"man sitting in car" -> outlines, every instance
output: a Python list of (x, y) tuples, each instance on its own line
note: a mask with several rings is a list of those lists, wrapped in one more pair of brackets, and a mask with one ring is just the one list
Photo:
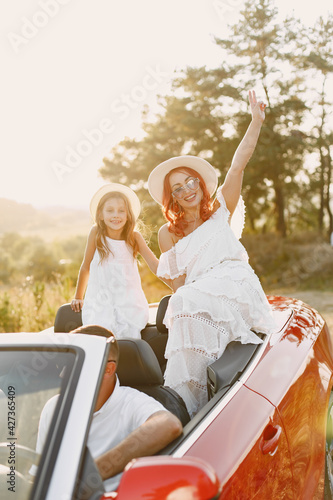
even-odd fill
[[(120, 475), (124, 468), (132, 459), (155, 454), (179, 436), (182, 432), (182, 425), (179, 419), (167, 410), (153, 398), (133, 388), (120, 385), (116, 373), (119, 351), (117, 341), (112, 332), (100, 326), (91, 325), (78, 328), (70, 333), (90, 334), (107, 337), (110, 347), (108, 359), (96, 403), (88, 438), (87, 445), (95, 461), (104, 482), (105, 491), (112, 491), (118, 486)], [(43, 447), (58, 397), (57, 395), (48, 401), (42, 411), (39, 426), (36, 450), (40, 453)], [(37, 472), (30, 470), (32, 474)]]

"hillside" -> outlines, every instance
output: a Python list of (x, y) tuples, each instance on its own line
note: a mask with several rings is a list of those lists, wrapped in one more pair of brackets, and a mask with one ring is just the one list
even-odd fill
[(21, 203), (0, 197), (0, 235), (4, 233), (11, 232), (19, 233), (25, 236), (39, 236), (47, 241), (52, 241), (53, 239), (64, 238), (77, 235), (87, 235), (92, 222), (88, 211), (71, 209), (59, 206), (42, 209), (38, 209), (29, 204)]

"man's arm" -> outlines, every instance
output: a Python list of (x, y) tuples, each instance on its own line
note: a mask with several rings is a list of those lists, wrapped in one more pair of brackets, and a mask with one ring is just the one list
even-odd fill
[(103, 480), (110, 478), (123, 471), (125, 467), (132, 459), (147, 456), (153, 455), (162, 449), (179, 436), (182, 432), (182, 424), (176, 416), (167, 411), (158, 411), (146, 420), (140, 427), (135, 430), (126, 438), (116, 446), (96, 459), (96, 464)]

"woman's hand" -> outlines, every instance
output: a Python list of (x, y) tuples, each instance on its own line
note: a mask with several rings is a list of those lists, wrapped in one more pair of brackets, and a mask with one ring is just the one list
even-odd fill
[(252, 119), (255, 120), (259, 120), (262, 124), (265, 119), (265, 112), (266, 104), (263, 103), (263, 101), (257, 101), (256, 94), (254, 90), (250, 91), (249, 92), (249, 100), (251, 109)]
[(71, 309), (76, 312), (80, 312), (82, 309), (84, 301), (80, 299), (73, 299), (71, 302)]

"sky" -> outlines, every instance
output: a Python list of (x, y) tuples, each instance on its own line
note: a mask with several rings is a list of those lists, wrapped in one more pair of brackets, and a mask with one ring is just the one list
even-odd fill
[[(217, 67), (222, 53), (213, 40), (213, 36), (223, 37), (227, 30), (227, 24), (234, 24), (245, 0), (95, 0), (17, 0), (4, 3), (0, 8), (0, 54), (2, 63), (0, 128), (1, 136), (0, 160), (1, 170), (0, 197), (31, 204), (37, 208), (61, 205), (76, 208), (87, 208), (94, 192), (106, 182), (98, 173), (103, 159), (115, 144), (126, 136), (133, 137), (140, 134), (141, 114), (144, 105), (155, 108), (157, 96), (169, 92), (171, 82), (176, 73), (187, 66)], [(281, 18), (293, 13), (309, 26), (321, 15), (326, 17), (331, 0), (318, 0), (308, 3), (303, 0), (275, 0)]]

